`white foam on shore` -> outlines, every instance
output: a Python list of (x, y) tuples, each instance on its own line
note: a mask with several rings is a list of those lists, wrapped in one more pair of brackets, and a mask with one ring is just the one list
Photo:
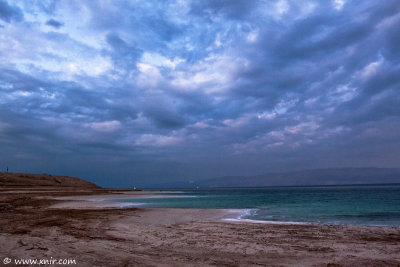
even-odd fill
[(124, 203), (120, 203), (118, 206), (118, 208), (127, 208), (138, 207), (148, 204), (146, 203), (136, 203), (126, 202)]
[(242, 219), (228, 218), (224, 218), (223, 221), (238, 222), (254, 223), (265, 224), (271, 224), (290, 225), (309, 225), (313, 223), (301, 222), (297, 222), (287, 221), (289, 222), (283, 221), (268, 221), (260, 220)]
[(152, 193), (157, 194), (172, 194), (179, 193), (177, 194), (185, 193), (187, 192), (181, 191), (173, 191), (161, 190), (159, 191), (155, 191)]
[(228, 218), (230, 219), (234, 219), (241, 220), (245, 217), (249, 216), (257, 210), (258, 209), (225, 209), (228, 215), (235, 216), (234, 218)]
[(257, 211), (257, 209), (230, 209), (225, 211), (229, 212), (228, 213), (228, 217), (230, 215), (237, 215), (233, 218), (225, 218), (221, 219), (224, 221), (235, 222), (258, 223), (263, 224), (272, 224), (291, 225), (309, 225), (313, 223), (303, 222), (283, 221), (274, 221), (262, 220), (246, 219), (245, 217), (249, 216), (253, 213)]

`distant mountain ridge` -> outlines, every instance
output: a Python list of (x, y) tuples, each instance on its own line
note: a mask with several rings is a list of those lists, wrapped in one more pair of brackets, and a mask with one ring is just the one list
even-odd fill
[(338, 185), (363, 184), (400, 183), (400, 168), (330, 168), (328, 169), (317, 169), (280, 173), (269, 173), (261, 175), (251, 176), (230, 176), (220, 177), (203, 180), (187, 182), (173, 182), (155, 185), (151, 188), (218, 188), (241, 187), (255, 187), (278, 186), (300, 186), (323, 185)]

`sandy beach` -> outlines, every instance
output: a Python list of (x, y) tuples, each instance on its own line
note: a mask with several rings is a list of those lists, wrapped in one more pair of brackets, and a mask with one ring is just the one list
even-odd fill
[(161, 209), (120, 208), (112, 205), (107, 199), (141, 196), (153, 197), (151, 192), (139, 192), (92, 188), (79, 188), (50, 186), (33, 188), (27, 187), (11, 187), (3, 186), (0, 190), (0, 254), (2, 258), (19, 259), (75, 259), (78, 266), (318, 266), (400, 266), (400, 227), (337, 226), (327, 225), (307, 225), (239, 222), (225, 220), (232, 210)]

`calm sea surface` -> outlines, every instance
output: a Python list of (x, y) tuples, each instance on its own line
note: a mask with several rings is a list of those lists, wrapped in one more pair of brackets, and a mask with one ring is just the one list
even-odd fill
[(381, 225), (400, 226), (400, 185), (364, 185), (362, 186), (329, 186), (307, 187), (280, 187), (258, 188), (228, 189), (209, 189), (170, 191), (163, 191), (156, 194), (161, 198), (140, 198), (119, 200), (115, 201), (132, 203), (132, 206), (139, 206), (143, 208), (190, 208), (213, 209), (241, 209), (240, 215), (235, 219), (288, 222), (305, 222), (335, 224), (370, 225)]

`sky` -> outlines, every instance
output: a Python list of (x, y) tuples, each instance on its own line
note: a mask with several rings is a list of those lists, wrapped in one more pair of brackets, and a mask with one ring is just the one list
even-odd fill
[(48, 173), (81, 177), (103, 186), (116, 187), (142, 186), (171, 181), (184, 181), (231, 175), (246, 175), (320, 168), (357, 167), (400, 167), (400, 0), (254, 0), (98, 1), (49, 1), (0, 1), (0, 167), (3, 172), (7, 165), (12, 172)]

